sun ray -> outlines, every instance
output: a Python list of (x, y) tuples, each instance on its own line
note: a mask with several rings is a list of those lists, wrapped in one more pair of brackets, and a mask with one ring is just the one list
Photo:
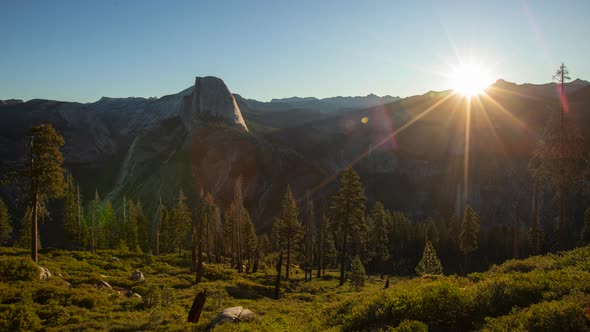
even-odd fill
[(419, 114), (415, 116), (410, 120), (387, 136), (375, 144), (370, 146), (370, 147), (346, 165), (336, 172), (327, 177), (311, 190), (311, 194), (315, 194), (319, 190), (337, 178), (341, 171), (353, 166), (368, 155), (370, 153), (382, 145), (402, 132), (409, 127), (414, 123), (435, 109), (443, 103), (450, 98), (456, 94), (454, 93), (450, 93), (445, 96), (423, 111)]
[(486, 99), (496, 106), (504, 114), (508, 116), (510, 120), (514, 121), (518, 126), (527, 131), (527, 133), (532, 133), (531, 131), (524, 122), (519, 119), (501, 104), (493, 98), (487, 94), (482, 94), (482, 97)]
[(471, 108), (471, 98), (467, 98), (467, 104), (465, 112), (466, 113), (465, 118), (466, 123), (465, 124), (465, 130), (464, 153), (464, 167), (463, 186), (464, 184), (463, 191), (463, 198), (464, 204), (468, 202), (469, 192), (469, 182), (468, 184), (469, 176), (469, 168), (470, 146)]

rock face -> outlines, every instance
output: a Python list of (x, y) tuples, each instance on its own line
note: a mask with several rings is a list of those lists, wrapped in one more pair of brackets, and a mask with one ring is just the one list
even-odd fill
[(201, 78), (197, 76), (194, 88), (191, 94), (183, 96), (182, 115), (186, 127), (190, 130), (196, 127), (202, 118), (207, 118), (220, 119), (243, 128), (246, 132), (248, 129), (233, 95), (223, 81), (216, 77), (209, 76)]
[(209, 328), (212, 328), (218, 325), (228, 322), (233, 322), (235, 323), (252, 319), (254, 317), (254, 313), (249, 309), (245, 309), (240, 306), (236, 306), (238, 307), (233, 307), (224, 309), (218, 316), (211, 321)]
[(137, 270), (135, 270), (131, 275), (129, 278), (131, 280), (136, 282), (140, 282), (145, 280), (145, 276), (144, 275), (141, 271)]

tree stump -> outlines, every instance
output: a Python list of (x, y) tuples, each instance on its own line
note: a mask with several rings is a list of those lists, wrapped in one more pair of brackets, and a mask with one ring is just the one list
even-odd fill
[(204, 306), (207, 295), (206, 294), (206, 290), (204, 290), (196, 295), (191, 308), (188, 315), (188, 322), (197, 324), (198, 322)]

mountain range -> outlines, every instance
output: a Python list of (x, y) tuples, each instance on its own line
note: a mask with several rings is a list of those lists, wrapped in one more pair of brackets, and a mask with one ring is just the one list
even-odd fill
[[(24, 161), (24, 141), (28, 128), (39, 123), (52, 123), (65, 138), (64, 154), (66, 167), (80, 183), (84, 197), (89, 198), (96, 192), (119, 207), (124, 197), (140, 199), (149, 212), (154, 212), (159, 198), (170, 204), (181, 188), (193, 199), (205, 192), (211, 192), (220, 208), (227, 207), (232, 198), (235, 179), (243, 176), (245, 203), (260, 231), (269, 231), (287, 185), (291, 185), (300, 202), (309, 190), (320, 214), (326, 210), (337, 184), (337, 175), (344, 167), (353, 166), (361, 176), (370, 205), (379, 199), (389, 209), (402, 211), (416, 220), (457, 213), (461, 202), (467, 201), (479, 211), (484, 225), (506, 220), (515, 201), (527, 207), (521, 215), (526, 225), (532, 184), (526, 167), (535, 145), (549, 117), (561, 107), (556, 84), (516, 84), (499, 80), (488, 88), (485, 95), (470, 100), (451, 91), (430, 92), (405, 98), (369, 95), (362, 97), (304, 98), (294, 97), (261, 102), (232, 93), (221, 79), (214, 77), (197, 77), (194, 85), (176, 94), (155, 98), (103, 98), (91, 104), (35, 99), (27, 101), (11, 100), (0, 101), (0, 174), (20, 167)], [(568, 115), (582, 133), (590, 133), (590, 82), (578, 79), (567, 84)], [(12, 209), (21, 215), (25, 205), (14, 186), (6, 186), (0, 192)], [(551, 224), (551, 195), (547, 192), (544, 206), (544, 223)], [(581, 214), (583, 197), (572, 197), (571, 214)], [(464, 168), (467, 155), (469, 168), (466, 186)], [(470, 131), (466, 134), (466, 121), (469, 117)]]

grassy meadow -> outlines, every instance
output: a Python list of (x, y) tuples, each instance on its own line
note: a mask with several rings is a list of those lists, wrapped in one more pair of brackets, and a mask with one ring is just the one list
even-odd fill
[[(239, 274), (225, 265), (205, 265), (204, 281), (194, 286), (194, 274), (190, 272), (190, 255), (171, 254), (160, 256), (104, 251), (95, 253), (57, 250), (42, 250), (38, 264), (53, 273), (49, 280), (39, 280), (39, 267), (28, 258), (28, 250), (0, 247), (0, 331), (207, 331), (211, 320), (226, 307), (240, 306), (252, 310), (256, 317), (250, 321), (218, 325), (213, 331), (507, 331), (589, 331), (590, 313), (590, 246), (571, 251), (510, 261), (482, 273), (474, 273), (467, 276), (428, 276), (409, 278), (390, 277), (390, 288), (384, 289), (384, 281), (378, 276), (368, 276), (362, 290), (356, 291), (347, 284), (338, 288), (337, 271), (327, 271), (326, 275), (307, 282), (303, 281), (303, 271), (294, 266), (290, 281), (282, 280), (281, 299), (274, 300), (274, 269), (270, 268), (251, 274)], [(187, 316), (195, 294), (203, 289), (207, 290), (208, 296), (199, 324), (187, 323)], [(133, 282), (128, 278), (135, 269), (145, 274), (145, 281)], [(106, 281), (113, 289), (100, 286), (101, 281)], [(142, 298), (127, 294), (129, 290)]]

